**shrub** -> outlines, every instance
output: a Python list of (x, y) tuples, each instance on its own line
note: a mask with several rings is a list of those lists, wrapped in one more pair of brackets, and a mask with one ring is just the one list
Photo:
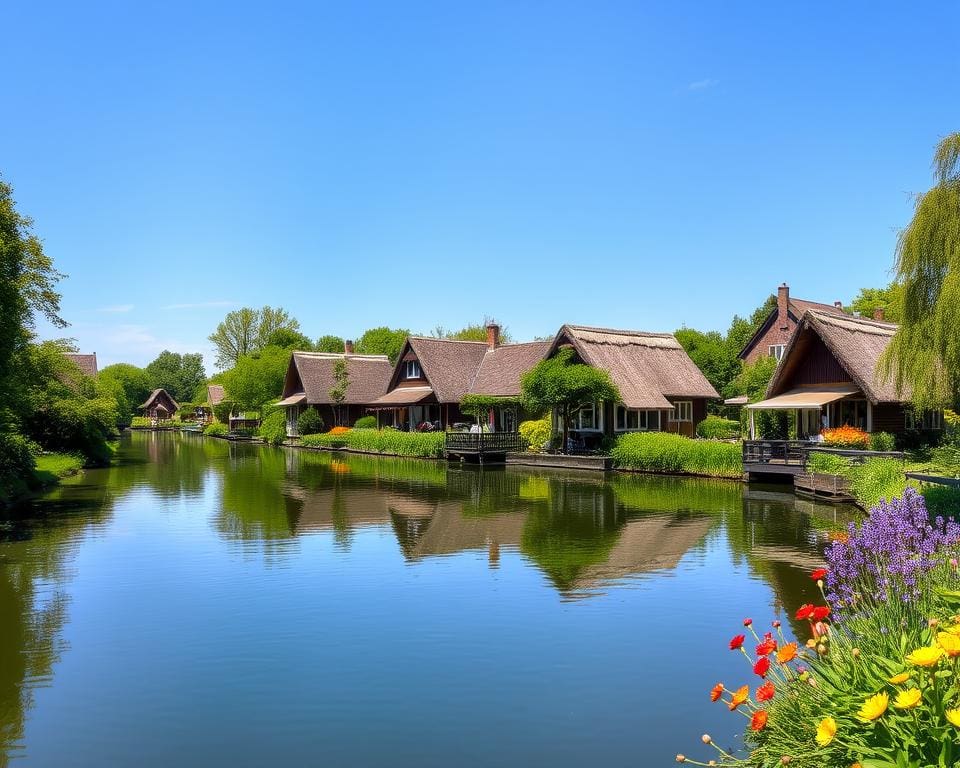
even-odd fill
[(736, 444), (691, 439), (678, 435), (660, 432), (624, 434), (618, 438), (611, 453), (616, 468), (675, 474), (693, 474), (718, 477), (740, 478), (743, 473), (741, 448)]
[(0, 432), (0, 501), (25, 491), (28, 479), (32, 477), (35, 464), (34, 454), (37, 446), (23, 436), (9, 432)]
[(368, 415), (360, 417), (356, 420), (353, 426), (354, 429), (377, 429), (377, 420), (375, 416)]
[(262, 421), (258, 433), (266, 442), (275, 445), (281, 445), (287, 436), (286, 431), (286, 414), (281, 410), (277, 409), (268, 414)]
[(297, 420), (298, 433), (302, 436), (307, 435), (320, 434), (324, 429), (324, 422), (318, 411), (314, 408), (309, 408), (300, 414)]
[(850, 460), (844, 457), (822, 452), (814, 452), (809, 455), (807, 465), (807, 470), (812, 473), (828, 474), (846, 476), (851, 468)]
[(724, 418), (714, 415), (709, 415), (697, 425), (697, 435), (702, 438), (711, 439), (732, 439), (739, 438), (741, 433), (739, 421)]
[(551, 425), (549, 417), (541, 419), (525, 421), (520, 423), (518, 427), (519, 434), (527, 446), (527, 450), (534, 452), (542, 452), (549, 444), (551, 436)]
[(869, 445), (870, 437), (868, 433), (855, 427), (849, 426), (836, 427), (838, 428), (826, 429), (822, 431), (823, 445), (833, 447), (855, 450), (866, 450)]
[(887, 452), (895, 451), (896, 441), (894, 435), (884, 432), (874, 432), (869, 435), (869, 447), (870, 451)]
[(924, 498), (928, 511), (931, 516), (947, 517), (956, 515), (960, 507), (960, 489), (938, 485), (934, 486), (925, 486), (921, 492)]
[(883, 500), (888, 500), (902, 496), (906, 488), (906, 480), (903, 462), (892, 458), (872, 458), (859, 465), (852, 466), (846, 475), (850, 478), (850, 492), (864, 508), (871, 508)]
[(227, 425), (219, 422), (210, 424), (203, 429), (203, 434), (207, 436), (214, 436), (221, 437), (226, 436), (230, 433)]
[(328, 433), (305, 436), (301, 438), (300, 444), (307, 447), (342, 448), (373, 453), (426, 458), (439, 458), (444, 455), (445, 439), (445, 432), (420, 433), (402, 432), (390, 429), (383, 430), (363, 430), (349, 431), (339, 434)]

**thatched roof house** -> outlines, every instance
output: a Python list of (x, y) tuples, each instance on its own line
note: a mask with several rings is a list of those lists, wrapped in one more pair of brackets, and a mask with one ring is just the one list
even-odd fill
[(211, 406), (215, 406), (221, 403), (224, 399), (225, 395), (225, 391), (222, 385), (211, 384), (207, 386), (207, 405)]
[(98, 373), (98, 366), (96, 352), (88, 354), (80, 353), (65, 353), (65, 357), (70, 360), (78, 366), (83, 374), (90, 377), (96, 377)]
[(143, 411), (145, 417), (149, 418), (164, 419), (170, 419), (179, 409), (179, 405), (174, 399), (165, 389), (160, 388), (154, 390), (143, 404), (140, 405), (138, 409)]

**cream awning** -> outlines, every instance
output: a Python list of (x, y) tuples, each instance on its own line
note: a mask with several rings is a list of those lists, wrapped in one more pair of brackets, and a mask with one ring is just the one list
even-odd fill
[(854, 395), (862, 395), (861, 391), (855, 384), (842, 384), (822, 385), (796, 388), (766, 400), (749, 404), (745, 407), (750, 410), (785, 410), (808, 409), (820, 409), (827, 404)]
[(278, 402), (276, 405), (282, 407), (286, 407), (300, 404), (306, 401), (306, 393), (297, 393)]
[(428, 386), (419, 386), (415, 387), (399, 387), (378, 398), (370, 404), (369, 410), (397, 408), (418, 403), (432, 394), (433, 392), (432, 388)]

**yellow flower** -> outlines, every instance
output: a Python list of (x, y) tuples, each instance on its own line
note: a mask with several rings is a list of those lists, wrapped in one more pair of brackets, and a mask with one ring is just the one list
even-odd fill
[(960, 636), (946, 632), (940, 632), (937, 636), (937, 642), (939, 646), (949, 657), (954, 657), (960, 656)]
[(960, 709), (951, 709), (945, 711), (945, 715), (948, 721), (955, 726), (960, 728)]
[(909, 689), (900, 691), (897, 695), (894, 704), (897, 709), (909, 709), (918, 705), (921, 700), (921, 691), (916, 687)]
[(929, 646), (916, 649), (906, 656), (906, 660), (913, 665), (923, 667), (931, 667), (937, 664), (943, 655), (943, 650), (936, 646)]
[(837, 725), (835, 719), (828, 716), (819, 723), (816, 734), (816, 741), (819, 746), (826, 746), (830, 744), (836, 735), (837, 729)]
[(875, 720), (884, 714), (887, 709), (889, 701), (889, 697), (886, 692), (882, 692), (866, 699), (859, 712), (859, 716), (866, 721), (870, 721)]
[(910, 673), (904, 672), (896, 675), (890, 678), (888, 682), (892, 684), (897, 685), (901, 684), (907, 681), (910, 677)]

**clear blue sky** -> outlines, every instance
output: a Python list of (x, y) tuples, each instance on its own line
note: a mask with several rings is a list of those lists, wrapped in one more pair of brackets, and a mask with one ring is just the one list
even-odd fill
[(297, 317), (307, 335), (352, 335), (381, 324), (427, 332), (438, 324), (454, 328), (495, 315), (520, 339), (553, 332), (563, 322), (652, 330), (725, 329), (733, 313), (748, 313), (784, 280), (797, 296), (831, 302), (888, 281), (897, 229), (910, 220), (910, 195), (930, 186), (930, 155), (938, 137), (960, 128), (956, 37), (960, 6), (950, 3), (780, 3), (494, 2), (133, 4), (9, 3), (4, 10), (4, 86), (0, 170), (63, 272), (63, 310), (82, 351), (98, 351), (102, 365), (124, 359), (143, 365), (164, 348), (203, 351), (211, 368), (207, 336), (232, 306), (282, 305)]

